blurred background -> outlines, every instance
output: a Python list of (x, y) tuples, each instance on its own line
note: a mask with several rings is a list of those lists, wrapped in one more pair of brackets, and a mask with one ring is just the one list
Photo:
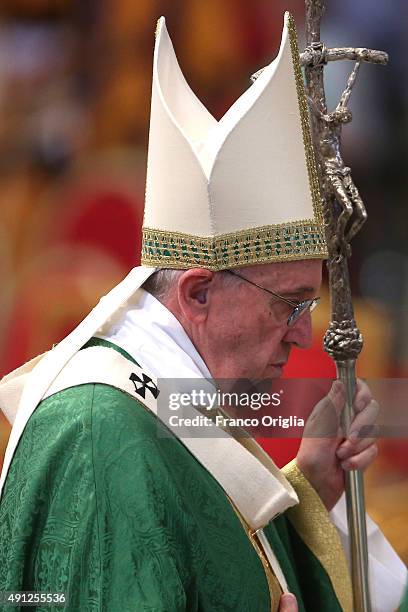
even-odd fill
[[(156, 19), (164, 15), (187, 81), (217, 119), (249, 85), (249, 76), (276, 56), (280, 38), (283, 12), (286, 8), (294, 14), (303, 48), (304, 0), (139, 0), (1, 0), (0, 15), (0, 376), (49, 348), (76, 325), (104, 293), (116, 284), (139, 259), (150, 99), (152, 55)], [(363, 46), (385, 50), (390, 54), (389, 67), (363, 65), (351, 100), (354, 122), (344, 130), (344, 157), (370, 213), (368, 223), (354, 242), (351, 275), (358, 323), (365, 337), (365, 348), (358, 365), (360, 376), (368, 378), (399, 378), (408, 376), (408, 280), (406, 180), (407, 169), (408, 39), (402, 24), (408, 23), (408, 4), (401, 0), (362, 0), (328, 0), (322, 36), (328, 46)], [(407, 563), (408, 559), (408, 441), (402, 439), (382, 440), (380, 458), (366, 476), (368, 508)], [(322, 289), (322, 307), (316, 311), (315, 343), (308, 356), (295, 354), (286, 376), (333, 376), (333, 367), (321, 348), (321, 340), (330, 315), (326, 288)], [(329, 65), (325, 74), (330, 109), (336, 105), (353, 64), (346, 62)], [(297, 442), (271, 440), (262, 442), (280, 465), (294, 456)], [(9, 429), (0, 411), (0, 462)]]

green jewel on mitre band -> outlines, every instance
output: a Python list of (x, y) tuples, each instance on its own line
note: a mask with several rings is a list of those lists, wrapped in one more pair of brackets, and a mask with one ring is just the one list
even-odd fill
[(142, 265), (175, 268), (202, 267), (216, 271), (233, 267), (303, 259), (322, 258), (327, 257), (327, 250), (322, 226), (312, 222), (304, 222), (249, 229), (213, 237), (199, 237), (182, 233), (161, 231), (147, 228), (143, 230)]

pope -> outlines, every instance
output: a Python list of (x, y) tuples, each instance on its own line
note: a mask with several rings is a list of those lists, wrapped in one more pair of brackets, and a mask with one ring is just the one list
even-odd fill
[[(0, 386), (0, 406), (13, 425), (0, 482), (0, 590), (66, 594), (65, 610), (241, 612), (352, 611), (352, 597), (348, 561), (348, 539), (343, 496), (345, 470), (365, 469), (377, 455), (376, 439), (360, 435), (373, 427), (379, 409), (367, 386), (360, 381), (354, 401), (356, 417), (346, 438), (340, 428), (345, 392), (338, 380), (312, 412), (296, 459), (280, 471), (253, 439), (214, 425), (209, 433), (199, 426), (195, 432), (172, 428), (166, 419), (166, 389), (183, 390), (187, 380), (210, 386), (215, 379), (256, 381), (280, 377), (293, 347), (306, 348), (311, 344), (311, 312), (317, 303), (323, 261), (327, 256), (321, 204), (293, 20), (286, 13), (281, 46), (277, 57), (218, 123), (189, 88), (179, 68), (163, 17), (158, 24), (155, 47), (142, 263), (103, 299), (75, 330), (50, 351), (5, 377)], [(374, 523), (368, 519), (371, 587), (374, 611), (387, 612), (399, 606), (407, 574), (404, 566)], [(317, 437), (328, 420), (333, 435)], [(200, 411), (189, 404), (184, 413), (193, 419)]]

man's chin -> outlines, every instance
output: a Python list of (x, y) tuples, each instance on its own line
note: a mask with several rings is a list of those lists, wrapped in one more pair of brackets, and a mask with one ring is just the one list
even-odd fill
[(274, 379), (279, 378), (283, 375), (283, 371), (284, 367), (283, 365), (268, 364), (264, 374), (264, 378), (272, 378)]

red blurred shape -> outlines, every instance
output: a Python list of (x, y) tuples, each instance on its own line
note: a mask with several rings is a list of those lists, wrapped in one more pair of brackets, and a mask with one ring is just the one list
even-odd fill
[[(334, 363), (323, 349), (321, 338), (314, 340), (312, 347), (307, 350), (293, 349), (288, 364), (285, 369), (284, 378), (335, 378), (336, 372)], [(259, 438), (257, 441), (272, 458), (279, 467), (284, 466), (296, 456), (301, 440), (298, 438)]]

